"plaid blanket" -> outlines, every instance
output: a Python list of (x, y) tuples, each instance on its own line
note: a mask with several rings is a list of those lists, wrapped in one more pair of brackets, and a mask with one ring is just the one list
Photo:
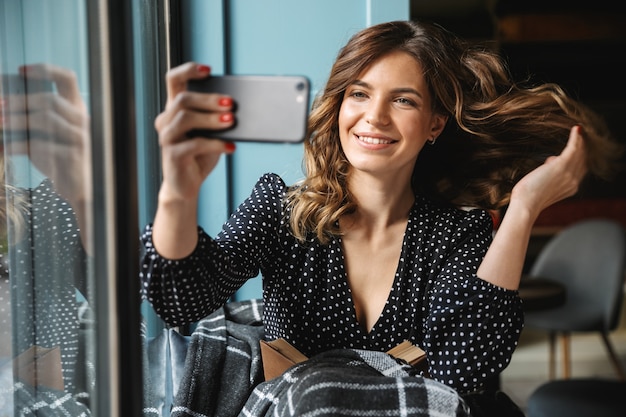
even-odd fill
[(470, 416), (469, 409), (454, 390), (442, 384), (415, 374), (415, 370), (410, 366), (397, 362), (384, 352), (377, 352), (343, 349), (323, 353), (293, 367), (280, 377), (263, 383), (256, 387), (243, 409), (241, 415), (250, 417), (273, 416), (363, 416), (404, 416), (408, 417), (437, 416)]
[(23, 417), (87, 417), (91, 416), (91, 412), (86, 404), (82, 403), (79, 398), (71, 394), (42, 387), (34, 388), (17, 381), (13, 386), (13, 410), (11, 414), (0, 414), (8, 416), (11, 415)]
[[(262, 303), (251, 300), (229, 303), (200, 322), (191, 336), (182, 378), (175, 388), (175, 395), (171, 408), (171, 417), (193, 416), (200, 417), (333, 416), (469, 416), (468, 407), (454, 390), (435, 381), (421, 377), (410, 366), (398, 362), (386, 353), (345, 349), (326, 352), (292, 368), (280, 377), (264, 382), (259, 343), (263, 335), (262, 318)], [(155, 408), (167, 409), (162, 406), (146, 408), (145, 416), (154, 415)]]
[[(146, 340), (144, 354), (144, 417), (205, 417), (360, 416), (421, 416), (524, 417), (521, 411), (503, 392), (479, 393), (461, 398), (449, 387), (418, 375), (414, 369), (382, 352), (344, 349), (326, 352), (293, 367), (280, 377), (264, 382), (259, 342), (263, 336), (262, 303), (255, 300), (229, 303), (199, 323), (191, 336), (183, 336), (172, 329), (167, 329), (158, 337)], [(39, 388), (35, 390), (19, 382), (2, 386), (11, 388), (0, 390), (0, 415), (10, 415), (13, 408), (19, 416), (90, 417), (89, 399), (86, 393), (71, 394)], [(3, 375), (13, 381), (11, 372)]]
[(165, 329), (162, 335), (147, 342), (144, 354), (146, 355), (144, 377), (144, 417), (181, 416), (206, 417), (210, 416), (223, 417), (236, 416), (242, 408), (254, 387), (264, 380), (261, 361), (259, 340), (263, 337), (262, 314), (262, 303), (253, 300), (242, 302), (230, 302), (198, 323), (191, 336), (182, 336), (172, 329)]

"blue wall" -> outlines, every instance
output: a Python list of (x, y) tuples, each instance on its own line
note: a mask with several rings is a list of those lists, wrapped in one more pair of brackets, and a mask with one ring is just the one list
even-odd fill
[[(305, 1), (283, 0), (230, 0), (228, 14), (229, 18), (224, 25), (223, 0), (188, 0), (183, 3), (183, 61), (192, 60), (209, 64), (215, 73), (224, 73), (225, 40), (230, 40), (229, 62), (232, 74), (293, 74), (306, 75), (312, 82), (312, 97), (323, 86), (334, 59), (340, 48), (356, 31), (373, 24), (385, 21), (409, 19), (409, 0), (325, 0)], [(232, 157), (232, 185), (234, 203), (239, 204), (248, 196), (256, 180), (266, 172), (274, 172), (281, 175), (288, 184), (302, 177), (302, 145), (277, 144), (239, 143), (236, 152)], [(213, 236), (219, 231), (228, 214), (226, 164), (224, 159), (203, 186), (200, 205), (200, 224)], [(242, 299), (261, 296), (260, 278), (249, 281), (236, 297)], [(229, 36), (224, 36), (224, 27), (230, 27)]]

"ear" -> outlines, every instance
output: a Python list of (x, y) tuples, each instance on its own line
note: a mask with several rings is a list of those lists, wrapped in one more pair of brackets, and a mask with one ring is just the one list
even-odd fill
[(437, 138), (442, 132), (448, 120), (448, 116), (437, 113), (435, 113), (432, 117), (430, 134), (432, 138)]

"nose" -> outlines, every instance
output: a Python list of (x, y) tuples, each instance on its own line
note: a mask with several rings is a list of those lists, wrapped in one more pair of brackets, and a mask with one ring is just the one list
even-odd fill
[(390, 120), (388, 104), (384, 100), (378, 99), (371, 99), (368, 106), (366, 110), (365, 119), (367, 123), (374, 126), (379, 125), (383, 126), (389, 124)]

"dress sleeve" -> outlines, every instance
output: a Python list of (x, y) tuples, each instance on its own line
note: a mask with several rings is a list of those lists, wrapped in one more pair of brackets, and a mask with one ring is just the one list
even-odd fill
[(425, 321), (425, 348), (429, 354), (429, 370), (432, 377), (464, 393), (479, 390), (487, 380), (498, 375), (509, 363), (518, 341), (523, 325), (522, 304), (517, 292), (494, 285), (477, 277), (476, 272), (491, 241), (491, 225), (489, 217), (482, 210), (472, 210), (452, 234), (450, 248), (443, 260), (429, 292), (429, 313)]
[(170, 325), (176, 326), (190, 323), (200, 320), (223, 305), (248, 279), (255, 277), (259, 274), (260, 268), (274, 244), (273, 240), (277, 237), (276, 228), (280, 227), (282, 203), (286, 188), (281, 178), (273, 174), (265, 174), (256, 184), (251, 194), (238, 208), (224, 225), (220, 233), (214, 238), (209, 237), (202, 228), (198, 227), (198, 244), (192, 253), (186, 258), (175, 260), (167, 259), (158, 254), (152, 243), (152, 226), (147, 225), (141, 237), (144, 251), (140, 268), (141, 289), (142, 297), (150, 301), (158, 315)]

